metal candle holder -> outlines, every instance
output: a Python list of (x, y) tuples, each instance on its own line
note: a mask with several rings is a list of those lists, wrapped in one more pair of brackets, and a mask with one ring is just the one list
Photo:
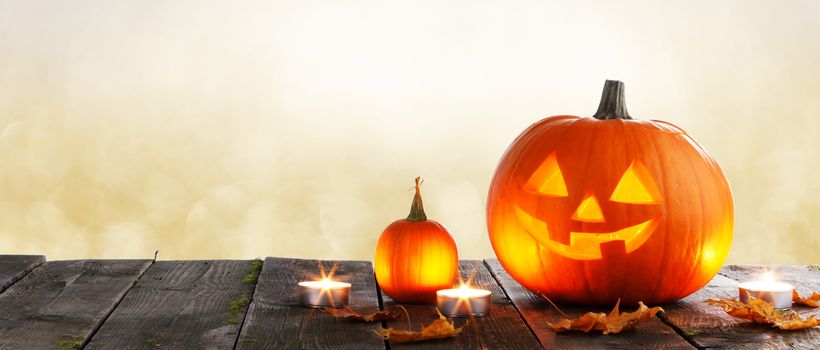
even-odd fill
[(754, 281), (752, 282), (746, 282), (739, 285), (739, 298), (742, 303), (747, 303), (750, 295), (755, 298), (761, 299), (772, 304), (775, 309), (783, 310), (792, 308), (792, 299), (794, 287), (788, 283), (768, 281)]
[(437, 307), (443, 315), (450, 317), (479, 317), (484, 316), (489, 312), (491, 292), (487, 290), (479, 289), (474, 289), (466, 287), (442, 290), (437, 291)]

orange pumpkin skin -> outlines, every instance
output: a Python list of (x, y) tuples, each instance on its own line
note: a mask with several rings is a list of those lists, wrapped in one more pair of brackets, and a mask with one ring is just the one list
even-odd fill
[(395, 301), (402, 303), (423, 304), (435, 303), (437, 290), (452, 288), (457, 276), (458, 268), (458, 259), (457, 248), (452, 236), (445, 226), (433, 220), (427, 220), (422, 207), (417, 178), (416, 192), (411, 213), (407, 219), (400, 219), (390, 224), (383, 232), (378, 240), (374, 264), (375, 274), (380, 288)]
[[(524, 286), (557, 302), (591, 305), (614, 304), (618, 299), (627, 304), (660, 304), (680, 299), (702, 288), (713, 278), (725, 260), (731, 244), (733, 223), (733, 201), (728, 183), (717, 162), (683, 130), (667, 122), (631, 120), (623, 105), (623, 83), (608, 81), (597, 117), (555, 116), (544, 119), (530, 126), (510, 146), (499, 163), (490, 187), (487, 208), (487, 221), (491, 243), (499, 260), (508, 273)], [(611, 111), (610, 118), (597, 119), (602, 107)], [(620, 96), (608, 98), (610, 92)]]

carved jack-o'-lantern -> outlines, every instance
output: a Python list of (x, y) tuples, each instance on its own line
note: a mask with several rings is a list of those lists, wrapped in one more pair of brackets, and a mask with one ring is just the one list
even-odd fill
[(557, 301), (584, 304), (611, 304), (620, 298), (625, 303), (659, 303), (677, 300), (703, 287), (718, 271), (728, 252), (732, 239), (733, 205), (728, 184), (716, 161), (683, 130), (666, 122), (632, 120), (625, 109), (622, 82), (607, 81), (598, 111), (593, 118), (559, 116), (547, 118), (531, 126), (514, 141), (500, 161), (491, 185), (488, 201), (488, 227), (492, 244), (498, 258), (507, 271), (524, 286)]

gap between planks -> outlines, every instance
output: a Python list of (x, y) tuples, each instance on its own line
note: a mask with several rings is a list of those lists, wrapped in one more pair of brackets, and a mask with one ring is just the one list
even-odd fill
[(672, 329), (680, 336), (685, 340), (691, 345), (699, 350), (708, 349), (707, 347), (700, 346), (693, 337), (686, 335), (686, 333), (683, 329), (676, 325), (667, 317), (666, 317), (665, 313), (659, 313), (654, 316), (658, 317), (661, 321)]
[[(375, 275), (375, 268), (374, 270), (374, 274), (373, 278), (375, 282), (375, 285), (379, 307), (379, 310), (385, 311), (384, 300), (381, 289)], [(386, 350), (391, 350), (389, 340), (383, 340), (384, 344)], [(383, 319), (380, 323), (383, 329), (387, 329), (387, 321)]]
[[(676, 324), (674, 320), (665, 314), (658, 314), (657, 316), (663, 324), (667, 326), (690, 345), (700, 349), (710, 348), (710, 344), (701, 342), (703, 335), (686, 335), (685, 325)], [(116, 301), (102, 318), (95, 325), (80, 345), (80, 349), (84, 348), (98, 332), (101, 326), (106, 322), (128, 294), (131, 293), (135, 284), (131, 284), (123, 295)], [(10, 288), (44, 265), (45, 258), (31, 268), (25, 268), (19, 275), (9, 280), (8, 285), (0, 290), (0, 294), (4, 293)], [(486, 260), (482, 260), (483, 267), (487, 269), (495, 283), (499, 286), (505, 298), (512, 301), (508, 288), (504, 285)], [(250, 303), (243, 310), (239, 331), (232, 345), (235, 350), (238, 346), (242, 330), (246, 325)], [(385, 302), (376, 280), (376, 293), (379, 309), (385, 310)], [(728, 274), (726, 270), (722, 270), (719, 278), (736, 282), (739, 275)], [(136, 277), (140, 280), (154, 265), (156, 258)], [(253, 288), (250, 295), (250, 301), (254, 301), (257, 297), (258, 283)], [(533, 337), (537, 337), (536, 332), (530, 323), (524, 322)], [(518, 304), (512, 303), (515, 312), (523, 316)], [(391, 349), (389, 342), (384, 341), (384, 348)], [(738, 270), (744, 270), (751, 268), (747, 266), (739, 266)], [(728, 266), (723, 269), (731, 270), (732, 266)], [(382, 322), (382, 327), (386, 327), (386, 323)]]
[(264, 262), (266, 259), (261, 259), (261, 265), (259, 269), (259, 274), (256, 282), (253, 286), (248, 303), (244, 308), (244, 311), (242, 316), (242, 320), (239, 325), (238, 329), (232, 348), (234, 350), (238, 348), (240, 340), (240, 336), (245, 325), (245, 321), (249, 312), (248, 312), (256, 294), (257, 286), (259, 285), (258, 280), (261, 276), (261, 272), (264, 267)]
[(91, 341), (94, 336), (108, 319), (114, 311), (120, 305), (123, 300), (129, 293), (149, 269), (153, 266), (156, 261), (158, 250), (151, 262), (139, 275), (129, 287), (127, 291), (120, 297), (108, 311), (102, 319), (98, 322), (94, 326), (87, 337), (81, 343), (79, 347), (80, 350), (84, 349)]
[[(511, 277), (497, 259), (485, 259), (484, 264), (513, 303), (517, 311), (526, 322), (528, 327), (536, 336), (542, 348), (552, 348), (556, 347), (570, 349), (608, 348), (629, 349), (639, 347), (658, 348), (693, 349), (692, 345), (684, 339), (673, 329), (659, 320), (655, 320), (639, 325), (637, 330), (618, 335), (606, 336), (598, 334), (586, 334), (575, 332), (557, 334), (548, 328), (546, 323), (551, 321), (547, 313), (551, 308), (548, 302), (525, 288)], [(578, 317), (590, 311), (610, 312), (602, 307), (592, 307), (565, 305), (563, 311), (567, 313), (569, 317)]]
[[(534, 339), (538, 339), (537, 333), (532, 327), (529, 322), (526, 322), (522, 313), (517, 304), (513, 302), (508, 291), (498, 278), (488, 263), (486, 259), (482, 259), (482, 263), (489, 272), (492, 277), (501, 289), (505, 296), (510, 301), (513, 306), (515, 310), (525, 322), (524, 323), (530, 331)], [(543, 347), (539, 340), (539, 346)]]
[[(42, 255), (10, 255), (25, 261), (22, 263), (27, 264), (21, 271), (14, 269), (8, 272), (17, 271), (14, 275), (9, 276), (7, 281), (0, 281), (0, 294), (1, 294), (41, 266), (46, 262), (46, 257)], [(26, 259), (30, 259), (30, 262), (25, 262)], [(9, 255), (5, 255), (2, 257), (6, 257)]]

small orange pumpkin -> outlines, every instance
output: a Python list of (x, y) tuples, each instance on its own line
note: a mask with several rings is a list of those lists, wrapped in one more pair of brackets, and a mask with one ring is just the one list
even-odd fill
[(415, 192), (410, 213), (407, 218), (398, 220), (390, 224), (382, 233), (377, 244), (374, 266), (376, 278), (381, 289), (394, 300), (401, 303), (434, 303), (437, 290), (451, 288), (457, 276), (458, 268), (457, 248), (452, 236), (445, 226), (433, 220), (427, 220), (420, 193), (420, 178), (415, 178)]
[(667, 303), (684, 297), (705, 286), (718, 271), (727, 255), (732, 241), (733, 203), (729, 185), (717, 161), (684, 130), (664, 121), (631, 119), (625, 106), (623, 82), (607, 80), (597, 114), (590, 118), (563, 115), (546, 118), (530, 126), (512, 143), (499, 163), (490, 187), (487, 208), (487, 221), (491, 243), (501, 264), (522, 285), (555, 301), (580, 304), (613, 304), (620, 299), (622, 303), (635, 304), (640, 300), (649, 304)]

